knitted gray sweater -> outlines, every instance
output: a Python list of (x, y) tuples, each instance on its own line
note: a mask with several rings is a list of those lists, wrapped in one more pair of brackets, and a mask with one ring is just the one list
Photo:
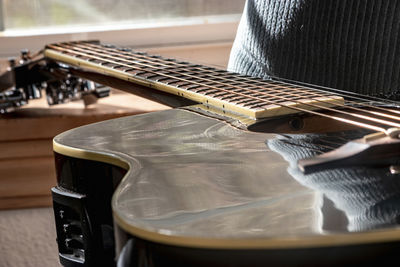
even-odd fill
[(228, 70), (254, 76), (263, 77), (270, 75), (371, 95), (380, 95), (400, 99), (400, 1), (394, 0), (368, 0), (364, 1), (352, 0), (331, 1), (295, 0), (248, 0), (246, 4), (231, 54)]
[[(400, 99), (400, 1), (394, 0), (383, 1), (379, 0), (329, 0), (247, 0), (245, 8), (231, 54), (228, 69), (232, 71), (265, 78), (271, 75), (365, 94), (378, 95)], [(296, 166), (298, 159), (312, 157), (319, 151), (326, 151), (326, 146), (361, 137), (352, 132), (332, 135), (287, 135), (268, 140), (268, 147), (283, 156), (290, 164), (288, 171), (300, 183), (322, 193), (333, 202), (335, 207), (345, 213), (347, 222), (345, 226), (348, 231), (359, 231), (383, 227), (399, 223), (400, 218), (400, 174), (391, 175), (388, 168), (342, 168), (324, 171), (308, 175), (301, 173)], [(322, 226), (322, 230), (329, 230), (329, 227)], [(332, 228), (338, 230), (338, 224)]]

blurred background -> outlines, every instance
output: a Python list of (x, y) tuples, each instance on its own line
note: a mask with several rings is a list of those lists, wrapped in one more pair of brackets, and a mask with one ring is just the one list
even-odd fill
[[(9, 57), (19, 57), (20, 49), (28, 49), (34, 52), (43, 49), (46, 44), (57, 42), (95, 39), (120, 46), (127, 46), (155, 54), (222, 68), (226, 67), (239, 20), (246, 0), (51, 0), (0, 0), (0, 74), (7, 69)], [(58, 251), (50, 190), (56, 183), (52, 145), (52, 138), (59, 133), (78, 126), (107, 119), (167, 109), (168, 107), (136, 96), (113, 89), (109, 97), (103, 98), (93, 105), (85, 106), (81, 100), (53, 106), (47, 105), (45, 98), (36, 99), (8, 114), (0, 114), (0, 266), (59, 266)]]
[(3, 28), (7, 30), (24, 29), (30, 29), (46, 27), (63, 26), (102, 25), (134, 23), (157, 23), (194, 17), (221, 16), (233, 15), (240, 16), (244, 4), (244, 0), (141, 0), (75, 0), (71, 1), (61, 0), (2, 0), (3, 12)]

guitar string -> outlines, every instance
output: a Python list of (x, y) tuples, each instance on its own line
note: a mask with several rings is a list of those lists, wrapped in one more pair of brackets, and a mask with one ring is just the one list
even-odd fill
[[(262, 105), (261, 104), (255, 105), (253, 104), (251, 108), (257, 107), (259, 106), (265, 105), (265, 103), (262, 103)], [(295, 100), (291, 99), (281, 97), (281, 99), (294, 101)], [(376, 120), (378, 122), (389, 123), (385, 121), (380, 121)], [(290, 94), (293, 96), (298, 97), (298, 95), (294, 94)], [(314, 105), (312, 106), (320, 108), (320, 106)], [(145, 65), (145, 66), (154, 68), (155, 67), (151, 66)], [(117, 59), (119, 60), (118, 63), (122, 62), (121, 61), (120, 58)], [(276, 102), (273, 102), (269, 101), (269, 103), (275, 103), (276, 105)], [(177, 72), (178, 74), (183, 75), (184, 75), (184, 74)], [(230, 94), (234, 93), (231, 91), (229, 91)], [(272, 95), (274, 97), (278, 97), (276, 95)], [(174, 76), (175, 80), (178, 77)], [(89, 53), (89, 55), (93, 54), (93, 52), (91, 53)], [(185, 75), (187, 76), (193, 77), (190, 75)], [(149, 78), (145, 77), (150, 80), (152, 79), (150, 78)], [(240, 87), (241, 91), (242, 90), (244, 89)], [(260, 92), (265, 95), (266, 93)], [(83, 51), (87, 53), (87, 51), (85, 50)], [(142, 70), (145, 72), (148, 70)], [(268, 94), (266, 95), (272, 96), (270, 95), (272, 94)], [(393, 124), (392, 126), (398, 126)], [(130, 60), (129, 63), (132, 63)], [(215, 87), (210, 87), (210, 86), (208, 87), (213, 88)], [(214, 88), (217, 89), (221, 89), (219, 88)], [(363, 117), (361, 118), (365, 118), (367, 117)], [(160, 73), (157, 74), (161, 75)], [(74, 48), (75, 50), (77, 49), (75, 48)], [(83, 50), (81, 49), (80, 49), (81, 51)], [(104, 61), (104, 56), (103, 59)], [(321, 97), (320, 94), (319, 96)], [(110, 57), (109, 55), (108, 57)], [(116, 63), (115, 65), (117, 65)], [(129, 66), (131, 66), (130, 64)], [(203, 80), (205, 80), (204, 78)], [(207, 79), (206, 81), (208, 81)], [(224, 85), (226, 85), (225, 83)], [(259, 91), (258, 93), (260, 93)]]
[[(203, 71), (214, 72), (217, 76), (210, 76), (221, 79), (230, 81), (220, 76), (222, 72), (229, 75), (234, 75), (241, 76), (239, 77), (252, 83), (238, 82), (243, 83), (248, 86), (249, 85), (254, 88), (258, 87), (259, 88), (264, 89), (264, 87), (256, 86), (253, 85), (254, 83), (268, 85), (266, 86), (271, 86), (270, 82), (283, 84), (284, 86), (280, 88), (298, 88), (303, 90), (305, 89), (322, 92), (326, 94), (327, 92), (320, 89), (305, 86), (301, 86), (293, 84), (290, 84), (277, 80), (266, 81), (259, 78), (247, 76), (240, 74), (231, 72), (224, 70), (220, 70), (213, 68), (215, 71), (210, 70), (199, 67), (201, 65), (196, 65), (194, 66), (188, 66), (193, 69), (197, 69)], [(78, 43), (73, 45), (80, 46), (86, 48), (96, 48), (102, 52), (106, 51), (108, 52), (111, 50), (118, 52), (118, 54), (114, 53), (114, 55), (120, 56), (121, 55), (125, 55), (125, 58), (135, 56), (136, 58), (140, 57), (142, 59), (151, 59), (153, 64), (154, 61), (163, 62), (167, 64), (171, 63), (171, 59), (166, 59), (162, 57), (153, 57), (145, 53), (138, 53), (130, 49), (114, 47), (114, 46), (101, 45), (89, 43)], [(384, 103), (389, 102), (398, 104), (394, 101), (383, 100), (375, 97), (368, 96), (358, 97), (349, 94), (356, 94), (351, 92), (347, 92), (345, 93), (339, 90), (332, 88), (328, 88), (332, 90), (342, 92), (340, 93), (334, 93), (330, 92), (331, 95), (345, 96), (345, 97), (370, 102), (374, 99), (380, 101), (373, 101), (376, 103)], [(190, 63), (185, 62), (181, 62), (174, 60), (173, 62), (175, 66), (179, 65), (185, 67)], [(358, 104), (361, 102), (353, 102)], [(386, 111), (392, 111), (391, 109)]]
[[(399, 101), (391, 100), (368, 95), (361, 95), (354, 92), (341, 90), (333, 88), (321, 86), (322, 85), (316, 85), (308, 84), (303, 82), (295, 81), (291, 81), (284, 78), (273, 77), (272, 81), (279, 82), (281, 79), (283, 84), (288, 83), (299, 83), (299, 86), (306, 88), (309, 88), (316, 91), (328, 92), (336, 95), (341, 96), (348, 98), (363, 101), (370, 104), (363, 104), (369, 107), (371, 104), (384, 105), (389, 104), (399, 106)], [(377, 106), (371, 106), (372, 107), (378, 109), (378, 108), (387, 111), (394, 113), (400, 114), (400, 110), (394, 110)], [(364, 102), (358, 102), (348, 101), (357, 104)], [(280, 80), (274, 80), (278, 78)]]
[[(126, 58), (127, 60), (132, 59), (144, 61), (151, 63), (155, 63), (160, 66), (172, 67), (166, 64), (173, 63), (173, 66), (181, 66), (188, 67), (186, 64), (177, 62), (169, 62), (161, 58), (152, 58), (152, 57), (129, 53), (129, 55), (122, 53), (122, 58)], [(235, 80), (235, 85), (240, 84), (245, 84), (247, 89), (259, 88), (263, 90), (267, 90), (269, 89), (276, 88), (276, 85), (271, 83), (269, 84), (263, 84), (268, 86), (268, 88), (263, 87), (259, 86), (255, 86), (254, 83), (260, 84), (260, 81), (253, 80), (252, 84), (246, 83), (242, 81)], [(234, 87), (231, 80), (226, 79), (225, 77), (221, 76), (221, 72), (218, 76), (206, 74), (207, 77), (216, 78), (222, 81), (229, 81), (228, 86)], [(319, 97), (323, 96), (328, 98), (328, 95), (325, 91), (324, 94), (317, 94), (310, 90), (307, 90), (306, 94), (313, 94)], [(189, 66), (191, 70), (196, 69), (207, 72), (216, 73), (218, 74), (216, 71), (209, 70), (191, 66)], [(113, 53), (108, 50), (117, 50), (112, 48), (105, 48), (107, 52), (113, 55), (120, 56), (121, 54)], [(93, 47), (95, 46), (90, 45), (90, 49), (94, 49), (99, 52), (102, 52), (103, 50), (97, 46)], [(78, 45), (79, 47), (88, 48), (89, 44), (87, 45)], [(226, 74), (234, 76), (234, 74), (223, 71), (225, 75)], [(293, 92), (296, 88), (287, 87), (289, 90), (294, 89)], [(258, 93), (261, 91), (254, 91), (254, 93)], [(241, 80), (245, 79), (244, 77), (240, 77)], [(193, 75), (187, 75), (191, 77)], [(244, 89), (241, 86), (240, 89)], [(197, 75), (193, 77), (198, 77)], [(300, 92), (304, 92), (304, 90)]]
[[(315, 91), (319, 91), (325, 93), (328, 91), (336, 91), (341, 93), (329, 93), (349, 98), (362, 100), (371, 103), (371, 101), (376, 103), (383, 104), (387, 103), (398, 104), (398, 101), (383, 99), (371, 96), (367, 96), (357, 97), (352, 95), (360, 95), (353, 92), (347, 92), (340, 90), (332, 88), (327, 88), (324, 90), (303, 85), (288, 84), (287, 82), (283, 82), (279, 80), (271, 80), (271, 82), (284, 84), (289, 89), (291, 85), (302, 89), (309, 89)], [(140, 52), (140, 54), (128, 48), (120, 48), (110, 45), (99, 44), (95, 44), (90, 42), (70, 42), (76, 45), (82, 44), (85, 46), (95, 47), (99, 47), (104, 50), (100, 51), (107, 51), (111, 50), (118, 51), (119, 55), (128, 53), (131, 57), (132, 55), (141, 56), (148, 59), (156, 60), (160, 61), (160, 58), (165, 62), (171, 63), (171, 59), (167, 60), (160, 57), (154, 57), (146, 53)], [(254, 79), (256, 79), (257, 83), (264, 83), (264, 85), (271, 85), (266, 81), (259, 78), (253, 77), (231, 72), (224, 70), (219, 70), (214, 68), (208, 67), (217, 71), (212, 71), (208, 69), (197, 68), (203, 71), (215, 72), (218, 76), (218, 72), (223, 72), (227, 74), (235, 75), (240, 76), (240, 78), (246, 79), (254, 84)], [(187, 62), (182, 62), (181, 66), (186, 66), (183, 64), (191, 64)], [(393, 110), (385, 110), (388, 111), (397, 113), (398, 112)], [(174, 63), (179, 63), (174, 58), (173, 60)], [(358, 104), (361, 102), (354, 102)], [(370, 106), (376, 108), (378, 107)], [(219, 76), (216, 77), (220, 78)]]
[[(377, 131), (386, 131), (384, 128), (361, 122), (348, 119), (341, 117), (329, 115), (324, 114), (319, 112), (311, 111), (307, 109), (291, 106), (257, 97), (246, 94), (235, 92), (236, 95), (240, 95), (245, 97), (254, 99), (259, 100), (265, 103), (271, 103), (279, 106), (284, 107), (291, 109), (325, 117), (338, 120), (346, 123), (355, 125), (361, 127), (371, 129)], [(85, 50), (85, 53), (78, 52), (73, 50), (57, 46), (51, 45), (47, 47), (53, 47), (53, 49), (68, 53), (72, 53), (77, 59), (79, 55), (87, 58), (92, 59), (103, 61), (103, 63), (110, 63), (116, 65), (122, 65), (130, 68), (136, 70), (144, 72), (157, 74), (157, 76), (167, 77), (176, 80), (181, 80), (187, 82), (188, 80), (165, 74), (161, 74), (158, 72), (147, 70), (118, 62), (110, 60), (105, 60), (104, 58), (95, 56), (88, 54)], [(304, 105), (316, 107), (322, 109), (335, 111), (347, 115), (363, 119), (377, 122), (391, 126), (397, 127), (399, 125), (393, 123), (357, 114), (349, 113), (332, 109), (326, 107), (308, 104), (293, 100), (292, 102), (296, 102)], [(202, 86), (224, 91), (230, 93), (230, 91), (223, 89), (195, 82), (188, 82), (198, 84)], [(285, 100), (291, 100), (286, 98), (282, 97), (278, 97)], [(148, 66), (149, 67), (154, 69), (154, 67)], [(207, 80), (206, 78), (201, 80)], [(272, 95), (273, 97), (277, 98), (277, 97)], [(148, 82), (145, 78), (143, 79)]]
[[(100, 52), (106, 51), (114, 55), (128, 59), (138, 59), (146, 61), (152, 63), (169, 67), (166, 63), (170, 63), (172, 61), (168, 61), (161, 57), (153, 58), (149, 56), (137, 54), (130, 50), (131, 52), (118, 50), (118, 48), (114, 48), (106, 46), (101, 46), (93, 44), (87, 43), (81, 44), (76, 44), (76, 46), (87, 48), (94, 49)], [(343, 96), (350, 98), (359, 100), (368, 101), (369, 104), (354, 101), (346, 100), (346, 104), (355, 104), (388, 112), (393, 113), (400, 114), (400, 111), (384, 108), (373, 106), (371, 102), (364, 98), (347, 95), (343, 93), (342, 94), (336, 93), (330, 93), (330, 95), (324, 95), (324, 97), (334, 99), (332, 95)], [(277, 85), (272, 85), (262, 80), (256, 80), (256, 84), (263, 84), (277, 89), (290, 88), (302, 90), (306, 89), (308, 94), (315, 95), (319, 97), (322, 95), (314, 92), (315, 91), (321, 91), (326, 94), (327, 92), (320, 90), (314, 88), (302, 87), (296, 85), (292, 85), (277, 81), (272, 81), (285, 85), (285, 86), (278, 87)], [(387, 114), (370, 110), (368, 111), (358, 108), (346, 105), (342, 105), (336, 104), (338, 106), (345, 107), (379, 116), (390, 118), (396, 120), (400, 120), (400, 117)], [(190, 66), (191, 69), (197, 69), (203, 71), (215, 72), (219, 76), (211, 75), (207, 75), (211, 77), (216, 78), (223, 80), (230, 81), (222, 76), (218, 73), (214, 71), (208, 70), (198, 67), (194, 67)], [(248, 89), (255, 88), (265, 89), (265, 87), (254, 85), (254, 81), (250, 78), (246, 77), (240, 77), (246, 80), (253, 83), (249, 86), (252, 88), (247, 87)], [(174, 60), (174, 66), (178, 66), (187, 67), (186, 63), (180, 63)], [(235, 80), (236, 84), (242, 84), (248, 86), (249, 84), (245, 82)], [(230, 73), (226, 71), (222, 70), (224, 74), (233, 75), (240, 75), (235, 73)], [(113, 53), (109, 50), (118, 51)], [(377, 104), (382, 102), (373, 101)], [(325, 102), (321, 100), (317, 100), (315, 101)]]
[[(261, 98), (244, 94), (243, 93), (235, 92), (236, 95), (239, 95), (268, 103), (274, 104), (283, 107), (316, 115), (328, 118), (337, 120), (345, 123), (355, 125), (359, 127), (365, 128), (380, 132), (386, 132), (386, 129), (384, 128), (369, 124), (358, 121), (348, 119), (341, 117), (330, 115), (306, 109), (293, 106), (286, 105), (278, 102), (271, 101)], [(90, 59), (94, 59), (117, 65), (122, 65), (139, 71), (157, 74), (158, 76), (162, 76), (191, 83), (198, 84), (202, 86), (216, 89), (231, 93), (230, 91), (223, 89), (195, 82), (191, 82), (187, 80), (173, 76), (164, 74), (161, 74), (158, 72), (148, 70), (144, 70), (140, 68), (114, 61), (106, 60), (103, 58), (84, 53), (79, 52), (65, 48), (57, 46), (51, 45), (46, 46), (58, 51), (75, 54), (75, 58), (78, 58), (78, 56), (83, 56)], [(283, 99), (292, 102), (296, 102), (303, 105), (312, 106), (316, 107), (321, 109), (330, 110), (350, 116), (372, 121), (379, 122), (388, 126), (398, 127), (398, 125), (390, 122), (379, 120), (369, 117), (357, 114), (349, 113), (338, 110), (331, 109), (326, 107), (304, 103), (298, 101), (292, 100), (282, 97), (272, 96), (274, 97)], [(150, 66), (150, 68), (155, 68)], [(147, 81), (149, 80), (143, 79)]]
[[(155, 72), (140, 68), (135, 68), (144, 72), (147, 72), (154, 73), (158, 76), (167, 77), (176, 80), (185, 81), (183, 82), (198, 84), (204, 87), (207, 87), (216, 90), (223, 91), (227, 93), (239, 95), (241, 94), (238, 92), (234, 92), (215, 87), (203, 83), (201, 84), (188, 80), (180, 78), (176, 76), (172, 76), (157, 72)], [(225, 86), (232, 87), (230, 84), (226, 84), (219, 82), (215, 82), (215, 81), (204, 78), (198, 78), (207, 82), (217, 83), (221, 84)], [(121, 62), (111, 61), (104, 60), (104, 58), (99, 58), (99, 60), (107, 61), (105, 62), (108, 63), (113, 63), (116, 65), (121, 65)], [(192, 75), (184, 74), (183, 74), (176, 71), (170, 71), (170, 70), (167, 72), (172, 72), (179, 75), (188, 76), (192, 78), (194, 77)], [(145, 64), (140, 64), (140, 65), (148, 67), (154, 69), (159, 69)], [(84, 51), (87, 54), (83, 55), (87, 57), (93, 56), (89, 53), (89, 55), (85, 49)], [(263, 92), (258, 92), (258, 94), (262, 94), (266, 95), (271, 96), (271, 95)], [(241, 87), (237, 87), (243, 91), (249, 91)], [(270, 102), (268, 103), (276, 104), (279, 102), (268, 101)], [(288, 100), (293, 100), (286, 98), (280, 97), (281, 99)], [(126, 65), (130, 68), (134, 67), (131, 65)], [(249, 95), (244, 95), (244, 97), (249, 97)], [(152, 79), (145, 77), (149, 80), (151, 80)], [(133, 63), (130, 61), (128, 61), (128, 63)], [(277, 97), (277, 96), (272, 95), (274, 97), (278, 98)], [(81, 49), (77, 49), (81, 51), (83, 50)], [(265, 98), (261, 100), (265, 101)], [(76, 51), (76, 48), (72, 48), (75, 49)], [(298, 97), (297, 95), (294, 96)], [(116, 59), (119, 60), (121, 59)], [(253, 98), (256, 99), (258, 98)]]
[[(388, 121), (357, 114), (340, 111), (327, 107), (322, 107), (324, 109), (328, 110), (342, 113), (346, 114), (350, 114), (350, 116), (357, 117), (362, 119), (369, 120), (379, 123), (384, 124), (395, 127), (399, 127), (400, 124)], [(392, 116), (387, 114), (383, 114), (378, 112), (370, 111), (357, 108), (356, 107), (346, 106), (350, 109), (356, 110), (362, 112), (380, 116), (384, 117), (388, 117), (395, 120), (399, 120), (400, 118)], [(101, 54), (92, 52), (88, 53), (87, 46), (81, 49), (76, 47), (78, 45), (67, 45), (68, 47), (72, 47), (73, 50), (77, 50), (85, 52), (85, 53), (90, 55), (94, 54), (99, 55)], [(119, 54), (117, 58), (109, 55), (106, 57), (118, 60), (116, 65), (119, 65), (122, 60)], [(141, 65), (151, 68), (156, 68), (151, 65), (148, 65), (140, 63), (134, 63)], [(308, 103), (305, 105), (314, 106), (312, 107), (322, 108), (320, 106), (313, 104)], [(180, 73), (176, 72), (177, 74), (184, 75), (191, 77), (195, 76)], [(298, 97), (298, 95), (285, 92), (288, 95)], [(251, 108), (258, 107), (266, 104), (253, 105)], [(283, 97), (283, 99), (288, 100), (295, 102), (297, 102), (292, 99), (288, 99)], [(226, 84), (219, 82), (220, 84), (231, 86), (230, 84)], [(315, 101), (324, 103), (324, 101), (317, 100)], [(244, 88), (235, 86), (240, 89)], [(131, 61), (127, 61), (128, 63), (132, 63)], [(207, 82), (211, 80), (205, 79)], [(276, 95), (272, 95), (272, 96), (276, 98)], [(102, 58), (104, 61), (104, 54)], [(170, 66), (163, 65), (163, 66), (170, 67)], [(343, 105), (336, 105), (339, 106), (345, 106)], [(142, 70), (146, 72), (148, 70)], [(158, 73), (159, 76), (163, 76), (161, 75)], [(150, 80), (152, 79), (145, 77)], [(263, 94), (267, 94), (262, 92), (261, 92)], [(266, 95), (271, 96), (271, 94)], [(303, 103), (298, 101), (297, 101), (299, 103)], [(145, 61), (150, 62), (148, 60)], [(260, 93), (259, 91), (256, 93)], [(97, 50), (99, 49), (94, 49)], [(105, 51), (100, 51), (103, 52)], [(192, 81), (187, 81), (190, 82)], [(216, 81), (211, 81), (214, 82)]]
[[(359, 114), (355, 114), (351, 113), (351, 116), (357, 117), (368, 120), (374, 121), (380, 123), (389, 125), (395, 127), (399, 127), (400, 125), (395, 123), (375, 118), (367, 117)], [(353, 107), (348, 107), (351, 109), (380, 116), (378, 112), (369, 111)], [(77, 50), (82, 51), (86, 53), (89, 53), (86, 51), (87, 47), (83, 47), (86, 48), (86, 49), (81, 49), (77, 48), (75, 44), (72, 48), (73, 50)], [(106, 57), (118, 60), (118, 64), (122, 61), (120, 56), (116, 57), (114, 57), (109, 55)], [(389, 117), (393, 119), (398, 120), (399, 118), (392, 116), (388, 115), (386, 116), (380, 115), (383, 117)], [(251, 108), (254, 108), (259, 107), (265, 105), (263, 104), (258, 104), (256, 105), (252, 105)], [(331, 111), (342, 112), (335, 109), (332, 109), (328, 107), (323, 108)], [(298, 97), (298, 95), (296, 94), (286, 92), (287, 95)], [(135, 64), (143, 65), (147, 67), (154, 68), (152, 65), (149, 65), (138, 63)], [(321, 108), (320, 106), (313, 104), (307, 103), (307, 105), (315, 107)], [(178, 72), (177, 71), (178, 74), (193, 77), (192, 75), (183, 74)], [(321, 102), (324, 103), (324, 101), (321, 101), (317, 99), (312, 99), (317, 102)], [(97, 53), (95, 53), (91, 51), (89, 55), (95, 54), (100, 55)], [(127, 61), (128, 63), (132, 63), (131, 61)], [(242, 87), (238, 87), (239, 89), (243, 89)], [(276, 95), (272, 95), (273, 97), (277, 97)], [(294, 103), (293, 99), (288, 99), (293, 101)], [(152, 79), (145, 77), (150, 80)], [(216, 82), (222, 84), (221, 82)], [(270, 94), (266, 94), (269, 95), (270, 97)], [(230, 83), (229, 86), (231, 86)], [(105, 51), (100, 51), (103, 52)]]
[[(366, 110), (356, 107), (346, 105), (338, 104), (333, 104), (339, 107), (346, 107), (350, 109), (374, 115), (388, 118), (399, 121), (400, 117), (392, 115), (385, 113), (378, 112), (370, 110)], [(117, 54), (113, 53), (111, 54), (118, 56), (118, 61), (122, 57), (128, 60), (131, 59), (140, 59), (135, 55), (130, 53), (130, 55), (121, 55), (121, 53)], [(166, 67), (170, 67), (168, 65), (152, 61), (147, 57), (140, 57), (141, 60), (151, 63), (156, 63), (157, 65), (161, 65)], [(98, 46), (89, 45), (91, 50), (95, 50), (99, 52), (103, 52), (105, 51), (98, 48)], [(307, 94), (313, 95), (321, 97), (322, 95), (312, 92), (311, 93), (307, 91)], [(216, 78), (223, 80), (227, 80), (218, 76), (208, 75), (208, 76)], [(254, 105), (250, 108), (256, 108), (262, 106), (263, 104), (258, 105)], [(89, 48), (85, 45), (73, 45), (84, 48)], [(324, 100), (313, 99), (314, 101), (324, 103)], [(256, 88), (265, 89), (264, 87), (258, 86), (250, 86)], [(278, 87), (274, 86), (274, 88), (280, 89), (289, 88), (287, 87)], [(332, 96), (327, 95), (326, 97), (324, 94), (323, 97), (334, 99)], [(158, 62), (163, 61), (159, 58), (155, 58)], [(349, 102), (360, 104), (359, 102), (351, 101), (346, 101)], [(364, 104), (364, 106), (371, 107), (373, 108), (374, 106)], [(245, 85), (249, 85), (239, 81), (237, 82)], [(382, 109), (389, 112), (391, 111), (387, 109)], [(282, 92), (282, 94), (288, 94), (287, 92)], [(181, 66), (185, 66), (184, 64), (180, 64)], [(256, 91), (257, 94), (261, 91)], [(248, 90), (252, 88), (247, 87)], [(192, 77), (197, 77), (196, 75)], [(293, 94), (289, 95), (293, 95), (298, 96)], [(164, 59), (164, 63), (166, 63), (165, 61)], [(175, 66), (177, 65), (179, 64), (175, 64)], [(116, 57), (111, 57), (114, 58)], [(203, 70), (205, 69), (200, 69)]]
[[(272, 81), (268, 83), (260, 79), (252, 77), (244, 77), (241, 74), (240, 80), (247, 80), (247, 82), (251, 82), (251, 84), (247, 83), (243, 81), (235, 81), (235, 85), (241, 84), (246, 85), (248, 89), (254, 89), (269, 90), (264, 87), (267, 86), (269, 88), (284, 89), (282, 88), (288, 89), (292, 91), (296, 91), (302, 93), (305, 91), (309, 95), (313, 95), (319, 97), (323, 96), (327, 98), (336, 99), (331, 95), (341, 95), (337, 93), (331, 93), (328, 95), (326, 91), (318, 90), (311, 88), (302, 87), (295, 85), (289, 85), (279, 81)], [(171, 66), (165, 64), (171, 63), (171, 61), (166, 60), (161, 57), (154, 58), (150, 56), (142, 55), (134, 53), (127, 53), (127, 51), (122, 51), (114, 48), (104, 47), (92, 44), (77, 44), (76, 46), (93, 49), (97, 51), (102, 52), (106, 51), (113, 55), (117, 55), (120, 60), (120, 56), (127, 59), (136, 59), (169, 67)], [(209, 74), (206, 76), (220, 79), (222, 81), (228, 81), (230, 86), (232, 86), (232, 81), (225, 76), (221, 76), (222, 74), (229, 75), (235, 75), (239, 76), (239, 74), (233, 73), (228, 72), (224, 70), (219, 70), (219, 72), (214, 71), (198, 67), (188, 66), (184, 63), (180, 63), (175, 60), (174, 66), (190, 67), (191, 70), (196, 69), (209, 72), (214, 73), (219, 76)], [(349, 103), (355, 103), (359, 105), (364, 103), (350, 101), (346, 101)], [(383, 116), (389, 117), (391, 116), (387, 114), (379, 113)], [(287, 85), (279, 87), (276, 83)], [(113, 53), (109, 51), (113, 50), (118, 52), (118, 54), (115, 52)], [(280, 91), (281, 94), (285, 94), (285, 91)], [(320, 91), (324, 93), (316, 93), (316, 91)], [(261, 91), (254, 91), (255, 94)], [(264, 86), (258, 86), (259, 84), (263, 84)], [(361, 100), (366, 101), (366, 98)], [(373, 115), (380, 115), (377, 113)], [(240, 89), (244, 89), (241, 86)], [(341, 105), (344, 107), (346, 105)]]

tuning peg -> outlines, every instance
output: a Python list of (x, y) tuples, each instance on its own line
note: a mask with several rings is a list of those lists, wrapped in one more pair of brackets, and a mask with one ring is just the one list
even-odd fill
[(16, 65), (16, 58), (14, 57), (9, 57), (8, 59), (8, 63), (10, 68), (14, 68)]
[(20, 63), (21, 64), (25, 63), (30, 60), (30, 51), (27, 49), (22, 49), (20, 52), (21, 56)]

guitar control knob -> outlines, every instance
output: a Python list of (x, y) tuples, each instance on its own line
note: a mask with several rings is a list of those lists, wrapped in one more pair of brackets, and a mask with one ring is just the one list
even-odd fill
[(69, 249), (83, 249), (84, 247), (83, 248), (83, 243), (77, 240), (78, 239), (70, 238), (66, 238), (65, 241), (65, 246)]
[(65, 215), (65, 211), (63, 210), (59, 210), (59, 214), (58, 212), (60, 218), (63, 219), (64, 219)]
[(65, 223), (67, 224), (63, 224), (63, 230), (65, 234), (70, 235), (82, 235), (82, 230), (78, 225), (70, 223)]

